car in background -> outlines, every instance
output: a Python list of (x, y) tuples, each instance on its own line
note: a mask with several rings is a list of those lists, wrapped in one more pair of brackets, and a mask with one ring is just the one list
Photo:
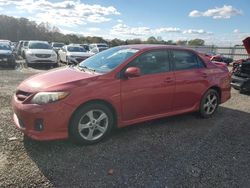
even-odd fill
[(52, 42), (51, 45), (53, 50), (58, 54), (58, 51), (66, 44), (57, 42)]
[(87, 50), (85, 51), (90, 51), (89, 45), (87, 44), (81, 44), (79, 45)]
[(204, 118), (208, 118), (213, 116), (217, 109), (219, 104), (226, 102), (230, 97), (230, 83), (231, 77), (226, 65), (220, 63), (216, 64), (207, 59), (202, 57), (196, 52), (192, 50), (175, 46), (157, 45), (127, 45), (111, 48), (99, 53), (89, 58), (82, 62), (77, 66), (70, 66), (64, 67), (34, 76), (22, 82), (17, 88), (12, 100), (12, 105), (14, 112), (14, 120), (16, 127), (30, 137), (37, 140), (49, 140), (70, 138), (80, 144), (92, 144), (97, 142), (108, 136), (113, 128), (126, 126), (154, 119), (190, 112), (199, 112), (200, 116)]
[(228, 65), (233, 62), (233, 59), (228, 57), (226, 57), (220, 54), (217, 54), (213, 52), (207, 53), (202, 53), (201, 51), (201, 55), (202, 54), (210, 59), (211, 61), (220, 62), (224, 63)]
[(94, 54), (88, 51), (84, 48), (76, 44), (77, 45), (66, 45), (61, 48), (58, 53), (60, 62), (68, 64), (77, 64), (88, 58)]
[(71, 45), (77, 45), (82, 47), (85, 48), (86, 51), (90, 51), (89, 46), (88, 44), (81, 44), (73, 43), (68, 44)]
[(16, 46), (15, 50), (14, 50), (16, 54), (17, 57), (25, 55), (21, 53), (24, 51), (22, 51), (24, 46), (25, 41), (26, 43), (26, 45), (28, 41), (22, 40), (20, 40)]
[(92, 53), (96, 53), (95, 54), (105, 50), (109, 48), (107, 44), (105, 43), (94, 43), (96, 44), (91, 44), (90, 43), (89, 48)]
[[(232, 74), (232, 79), (231, 83), (232, 87), (238, 90), (240, 90), (240, 92), (250, 92), (250, 58), (246, 58), (248, 59), (243, 59), (235, 61), (233, 64)], [(249, 56), (250, 56), (250, 37), (248, 37), (243, 40), (243, 44)]]
[(21, 48), (21, 55), (25, 60), (25, 51), (28, 47), (28, 45), (29, 41), (23, 41)]
[(215, 55), (214, 55), (211, 57), (211, 61), (222, 62), (227, 64), (228, 65), (233, 62), (233, 59), (228, 57), (222, 56), (224, 55), (217, 54)]
[(14, 55), (13, 51), (8, 43), (4, 42), (1, 42), (0, 40), (0, 64), (1, 68), (3, 66), (7, 66), (13, 69), (16, 67), (15, 55)]
[(6, 44), (10, 46), (11, 46), (11, 41), (10, 40), (6, 40), (0, 39), (0, 43), (2, 44)]
[(48, 65), (55, 67), (59, 66), (58, 65), (57, 59), (57, 55), (55, 51), (54, 51), (49, 43), (45, 41), (29, 41), (27, 49), (25, 51), (25, 59), (28, 66), (39, 64)]

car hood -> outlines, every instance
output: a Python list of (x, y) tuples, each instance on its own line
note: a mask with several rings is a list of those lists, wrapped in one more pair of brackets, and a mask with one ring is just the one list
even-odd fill
[(33, 93), (33, 92), (46, 91), (56, 91), (70, 88), (75, 86), (78, 82), (79, 81), (80, 81), (82, 85), (83, 83), (89, 81), (88, 79), (94, 78), (98, 76), (98, 74), (92, 74), (87, 72), (83, 72), (76, 69), (77, 68), (70, 67), (66, 67), (68, 68), (60, 68), (56, 69), (43, 73), (38, 74), (31, 77), (25, 80), (18, 86), (18, 90), (20, 90)]
[(0, 54), (4, 55), (8, 55), (12, 54), (12, 51), (8, 50), (0, 50)]
[(89, 56), (93, 55), (87, 52), (68, 52), (67, 55), (70, 56), (76, 56), (83, 57)]
[(29, 52), (36, 54), (51, 54), (56, 53), (51, 49), (28, 49), (28, 53)]
[(246, 49), (248, 54), (250, 55), (250, 37), (248, 37), (243, 40), (243, 44), (245, 48)]

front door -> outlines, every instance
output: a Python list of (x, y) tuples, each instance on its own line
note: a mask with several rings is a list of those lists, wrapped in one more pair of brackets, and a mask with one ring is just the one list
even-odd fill
[(168, 56), (168, 52), (165, 50), (158, 50), (144, 53), (131, 62), (125, 67), (138, 67), (141, 71), (141, 75), (138, 77), (130, 78), (121, 80), (121, 95), (122, 113), (122, 117), (123, 121), (131, 121), (136, 119), (143, 118), (151, 116), (158, 114), (163, 114), (168, 112), (172, 109), (172, 105), (175, 85), (175, 81), (173, 72), (171, 70)]

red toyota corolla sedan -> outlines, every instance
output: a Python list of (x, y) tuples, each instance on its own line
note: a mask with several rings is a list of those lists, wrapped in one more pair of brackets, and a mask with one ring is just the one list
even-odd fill
[(14, 112), (14, 120), (17, 128), (33, 139), (42, 140), (64, 139), (69, 137), (78, 143), (90, 144), (95, 143), (107, 136), (114, 127), (121, 127), (153, 119), (190, 112), (199, 112), (202, 117), (207, 118), (213, 115), (217, 109), (218, 105), (226, 101), (230, 98), (230, 75), (228, 69), (223, 64), (217, 63), (211, 63), (208, 59), (203, 57), (193, 50), (173, 46), (157, 45), (129, 45), (111, 48), (93, 56), (76, 66), (60, 68), (30, 77), (19, 85), (16, 92), (13, 97), (12, 104)]

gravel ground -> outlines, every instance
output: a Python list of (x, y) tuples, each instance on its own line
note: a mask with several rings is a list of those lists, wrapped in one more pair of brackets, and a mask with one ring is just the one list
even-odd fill
[(232, 90), (232, 99), (221, 106), (213, 118), (205, 120), (198, 118), (194, 113), (156, 120), (117, 130), (109, 138), (102, 142), (91, 146), (76, 146), (68, 141), (38, 142), (27, 139), (14, 126), (10, 104), (10, 99), (17, 85), (24, 79), (33, 74), (42, 71), (29, 68), (14, 70), (0, 70), (0, 183), (0, 187), (158, 187), (249, 187), (250, 183), (250, 95), (240, 94), (236, 90)]

